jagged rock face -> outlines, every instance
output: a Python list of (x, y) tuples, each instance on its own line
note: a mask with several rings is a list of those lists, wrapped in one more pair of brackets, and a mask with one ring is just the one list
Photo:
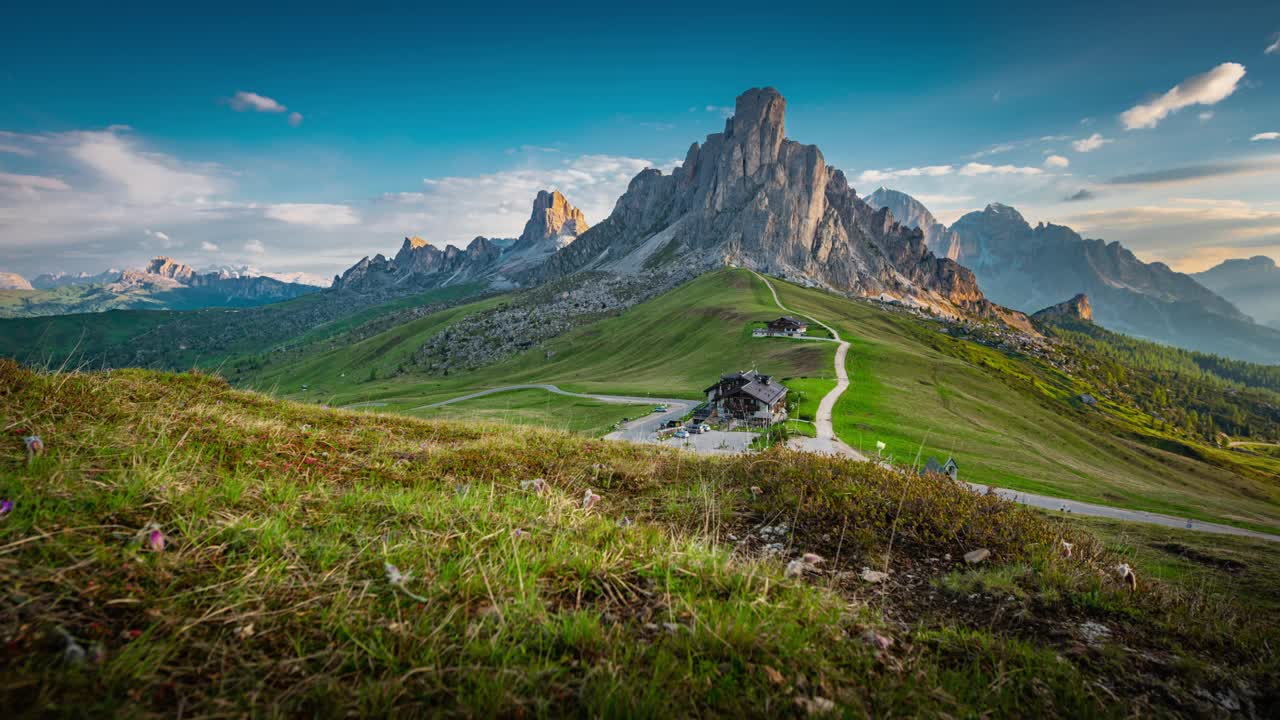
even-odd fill
[(926, 244), (934, 254), (964, 264), (960, 256), (960, 246), (958, 236), (935, 218), (922, 202), (907, 194), (894, 190), (881, 187), (866, 197), (866, 201), (874, 208), (887, 208), (896, 220), (904, 225), (921, 230)]
[(650, 168), (635, 176), (611, 215), (530, 275), (535, 280), (591, 269), (634, 272), (670, 261), (708, 266), (736, 264), (861, 295), (909, 295), (943, 306), (963, 307), (985, 302), (971, 272), (929, 252), (921, 232), (897, 223), (887, 211), (877, 211), (857, 196), (840, 170), (827, 166), (817, 147), (785, 139), (785, 100), (775, 89), (752, 89), (738, 97), (734, 116), (726, 121), (725, 130), (691, 146), (682, 165), (669, 176)]
[(512, 247), (513, 252), (541, 245), (550, 245), (554, 249), (559, 249), (567, 245), (590, 228), (581, 210), (571, 205), (559, 191), (551, 191), (541, 190), (535, 198), (531, 217), (527, 222), (521, 235)]
[(1087, 295), (1081, 293), (1070, 299), (1039, 311), (1032, 315), (1033, 319), (1044, 321), (1053, 321), (1058, 320), (1092, 322), (1093, 314)]
[(589, 227), (582, 211), (570, 204), (560, 192), (542, 190), (535, 197), (530, 217), (521, 236), (513, 240), (476, 237), (464, 250), (448, 244), (443, 250), (418, 237), (405, 238), (399, 251), (391, 261), (381, 255), (363, 259), (334, 280), (333, 288), (360, 291), (391, 291), (397, 288), (418, 289), (476, 281), (488, 281), (499, 286), (510, 283), (507, 277), (537, 266), (562, 247), (566, 246)]
[(1280, 362), (1280, 332), (1256, 324), (1230, 302), (1189, 277), (1161, 263), (1144, 263), (1120, 244), (1084, 239), (1068, 227), (1042, 223), (1033, 228), (1014, 208), (996, 203), (962, 217), (947, 230), (955, 235), (950, 254), (974, 272), (987, 298), (996, 303), (1025, 313), (1057, 303), (1061, 298), (1083, 293), (1093, 302), (1094, 322), (1112, 330), (1168, 344), (1270, 364)]
[(1084, 239), (1069, 227), (1042, 223), (1032, 228), (1014, 208), (994, 203), (982, 211), (967, 214), (950, 227), (960, 237), (960, 260), (973, 270), (990, 299), (1017, 309), (1029, 310), (1055, 302), (1059, 298), (1084, 291), (1100, 303), (1099, 322), (1122, 321), (1153, 300), (1159, 303), (1194, 303), (1211, 313), (1243, 322), (1249, 319), (1229, 302), (1184, 274), (1175, 272), (1162, 263), (1144, 263), (1119, 243)]
[(159, 256), (152, 259), (143, 272), (147, 274), (165, 277), (186, 284), (195, 273), (191, 267), (167, 257)]
[(0, 272), (0, 290), (30, 290), (34, 289), (31, 283), (21, 276), (15, 273), (5, 272)]
[(1229, 259), (1210, 269), (1191, 276), (1203, 285), (1226, 298), (1255, 318), (1257, 322), (1280, 328), (1280, 270), (1272, 258), (1264, 256), (1255, 256), (1248, 259)]

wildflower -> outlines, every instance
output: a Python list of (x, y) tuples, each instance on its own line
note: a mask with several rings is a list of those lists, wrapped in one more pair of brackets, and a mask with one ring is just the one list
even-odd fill
[(1065, 555), (1067, 558), (1071, 558), (1073, 554), (1073, 544), (1068, 542), (1062, 539), (1060, 542), (1064, 550)]
[(522, 490), (528, 491), (532, 491), (537, 494), (544, 494), (550, 491), (550, 487), (545, 479), (539, 478), (529, 480), (523, 480), (520, 484)]
[(152, 530), (147, 534), (146, 543), (146, 548), (154, 552), (160, 552), (164, 551), (166, 544), (166, 540), (165, 535), (157, 528)]
[(29, 458), (43, 455), (45, 451), (45, 446), (40, 436), (36, 435), (32, 435), (23, 438)]
[(750, 492), (753, 499), (758, 498), (764, 493), (763, 489), (758, 486), (750, 486)]
[(14, 504), (11, 500), (5, 499), (0, 499), (0, 519), (7, 517), (12, 511)]
[(412, 577), (410, 573), (403, 573), (395, 566), (388, 562), (384, 562), (384, 570), (388, 583), (409, 597), (421, 603), (428, 603), (427, 598), (416, 594), (407, 589), (405, 585)]
[(621, 528), (625, 529), (630, 527), (635, 523), (625, 514), (618, 523)]
[(515, 528), (513, 532), (514, 537), (518, 539), (522, 537), (523, 533), (522, 529), (518, 528)]
[(878, 454), (883, 453), (887, 446), (885, 442), (881, 441), (876, 441), (876, 449)]
[(1136, 574), (1131, 566), (1126, 563), (1121, 563), (1116, 569), (1123, 582), (1128, 585), (1131, 591), (1137, 591), (1137, 583)]
[(590, 511), (601, 501), (602, 497), (594, 493), (588, 488), (585, 493), (583, 498), (582, 507), (584, 511)]

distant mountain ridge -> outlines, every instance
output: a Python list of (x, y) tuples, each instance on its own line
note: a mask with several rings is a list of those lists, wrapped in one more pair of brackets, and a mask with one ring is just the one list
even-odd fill
[(500, 288), (515, 286), (510, 276), (527, 271), (568, 245), (589, 228), (584, 214), (557, 191), (541, 190), (534, 199), (530, 216), (521, 235), (513, 239), (493, 239), (477, 236), (463, 249), (448, 244), (443, 250), (417, 236), (404, 238), (401, 248), (391, 260), (379, 254), (371, 258), (366, 256), (342, 274), (335, 277), (331, 288), (368, 292), (402, 289), (406, 291), (484, 281)]
[(240, 275), (224, 271), (200, 273), (185, 264), (165, 256), (157, 256), (142, 268), (91, 274), (47, 274), (36, 277), (35, 292), (0, 303), (0, 316), (14, 317), (95, 312), (116, 309), (194, 309), (218, 306), (244, 307), (295, 298), (318, 290), (315, 286), (284, 282), (269, 277)]
[(1226, 298), (1254, 317), (1256, 321), (1280, 329), (1280, 271), (1274, 259), (1264, 256), (1256, 256), (1246, 259), (1229, 259), (1208, 270), (1190, 275), (1203, 285)]
[[(1080, 293), (1088, 294), (1096, 323), (1112, 330), (1171, 345), (1268, 364), (1280, 363), (1280, 331), (1256, 323), (1235, 305), (1186, 274), (1178, 273), (1162, 263), (1145, 263), (1119, 243), (1084, 238), (1067, 226), (1040, 223), (1033, 228), (1015, 208), (994, 202), (982, 210), (968, 213), (943, 231), (933, 230), (934, 252), (953, 258), (973, 271), (983, 292), (994, 302), (1029, 313)], [(871, 197), (886, 208), (898, 207), (916, 220), (932, 218), (918, 201), (903, 193), (889, 191)]]

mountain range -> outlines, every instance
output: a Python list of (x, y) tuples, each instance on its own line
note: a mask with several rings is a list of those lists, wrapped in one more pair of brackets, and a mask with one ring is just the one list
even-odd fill
[(826, 164), (819, 148), (788, 139), (785, 134), (786, 100), (773, 88), (753, 89), (739, 96), (723, 130), (689, 146), (684, 162), (667, 175), (651, 167), (635, 176), (609, 216), (593, 227), (559, 192), (541, 192), (534, 201), (532, 215), (522, 235), (510, 243), (477, 236), (464, 249), (449, 245), (442, 250), (418, 237), (405, 238), (395, 258), (366, 257), (334, 279), (333, 289), (367, 290), (418, 289), (481, 281), (496, 289), (529, 287), (585, 271), (628, 275), (674, 273), (694, 274), (723, 266), (742, 266), (846, 294), (902, 301), (952, 315), (976, 313), (1026, 325), (1024, 317), (995, 306), (984, 297), (972, 272), (952, 260), (931, 254), (921, 233), (859, 198), (842, 171)]
[(1016, 209), (997, 202), (963, 216), (949, 227), (939, 224), (921, 203), (907, 194), (882, 188), (868, 196), (873, 204), (908, 219), (923, 232), (934, 252), (955, 260), (973, 271), (983, 292), (994, 302), (1030, 313), (1082, 292), (1090, 297), (1095, 322), (1111, 330), (1175, 346), (1270, 364), (1280, 362), (1280, 331), (1257, 323), (1229, 300), (1193, 278), (1158, 262), (1145, 263), (1119, 243), (1084, 238), (1067, 226), (1043, 223), (1031, 226)]
[(75, 274), (60, 273), (40, 275), (26, 287), (0, 296), (0, 316), (14, 317), (94, 312), (115, 309), (161, 309), (180, 310), (219, 306), (242, 307), (264, 304), (297, 297), (317, 291), (316, 286), (282, 281), (269, 277), (225, 270), (201, 272), (171, 258), (161, 256), (152, 259), (144, 268), (106, 271), (98, 274), (81, 273)]
[(1247, 259), (1230, 259), (1210, 269), (1191, 276), (1203, 285), (1231, 301), (1254, 318), (1258, 322), (1280, 329), (1280, 271), (1274, 259), (1263, 256), (1257, 256)]

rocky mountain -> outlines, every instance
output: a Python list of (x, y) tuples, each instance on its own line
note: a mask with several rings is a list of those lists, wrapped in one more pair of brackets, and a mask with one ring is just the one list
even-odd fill
[(569, 245), (590, 226), (581, 210), (571, 205), (560, 192), (542, 190), (534, 199), (530, 217), (520, 237), (510, 240), (495, 240), (476, 236), (464, 250), (450, 244), (442, 250), (419, 237), (405, 238), (399, 252), (391, 260), (380, 254), (372, 258), (366, 257), (334, 279), (332, 288), (368, 292), (418, 291), (423, 289), (473, 282), (486, 282), (498, 288), (514, 286), (513, 276), (539, 266), (559, 250)]
[(197, 272), (201, 274), (213, 273), (225, 278), (252, 277), (266, 277), (287, 283), (292, 283), (322, 287), (327, 287), (332, 283), (328, 278), (302, 271), (278, 272), (262, 270), (248, 265), (224, 265), (207, 266)]
[(33, 287), (37, 289), (51, 289), (68, 286), (102, 284), (113, 282), (119, 279), (121, 271), (113, 268), (100, 273), (92, 274), (86, 272), (72, 273), (61, 272), (40, 274), (32, 280)]
[(734, 115), (726, 120), (725, 129), (691, 145), (682, 164), (667, 176), (657, 169), (645, 169), (633, 179), (610, 216), (519, 280), (529, 282), (590, 270), (632, 273), (676, 263), (689, 267), (742, 266), (855, 295), (899, 299), (953, 313), (960, 311), (998, 312), (980, 291), (973, 273), (948, 259), (932, 255), (921, 231), (897, 222), (888, 210), (874, 208), (857, 195), (841, 170), (826, 165), (820, 149), (785, 138), (785, 100), (774, 88), (750, 89), (737, 98)]
[(1211, 269), (1190, 275), (1203, 285), (1229, 300), (1254, 317), (1256, 321), (1280, 329), (1280, 271), (1274, 259), (1264, 256), (1255, 256), (1248, 259), (1229, 259)]
[(5, 272), (0, 272), (0, 290), (33, 290), (33, 285), (23, 277), (15, 273)]
[(906, 226), (922, 230), (926, 243), (934, 253), (952, 260), (959, 260), (949, 254), (953, 249), (958, 249), (957, 239), (954, 233), (936, 219), (923, 203), (908, 194), (881, 187), (867, 196), (867, 202), (874, 208), (888, 208), (893, 217)]
[(1081, 293), (1068, 300), (1035, 312), (1031, 317), (1036, 320), (1045, 321), (1064, 320), (1092, 322), (1093, 316), (1092, 310), (1087, 295)]
[(107, 272), (96, 275), (74, 274), (40, 275), (41, 287), (37, 293), (0, 307), (0, 315), (10, 317), (96, 312), (114, 309), (169, 309), (180, 310), (210, 307), (245, 307), (290, 299), (318, 290), (314, 286), (283, 282), (264, 276), (233, 275), (222, 272), (198, 273), (188, 265), (166, 257), (155, 257), (143, 268)]
[(1015, 208), (995, 202), (954, 222), (932, 250), (955, 260), (973, 271), (984, 294), (995, 302), (1026, 313), (1054, 304), (1061, 298), (1084, 292), (1092, 302), (1095, 322), (1111, 330), (1167, 344), (1264, 363), (1280, 363), (1280, 332), (1257, 324), (1233, 304), (1184, 273), (1178, 273), (1162, 263), (1145, 263), (1119, 243), (1084, 238), (1067, 226), (1042, 223), (1032, 227)]

